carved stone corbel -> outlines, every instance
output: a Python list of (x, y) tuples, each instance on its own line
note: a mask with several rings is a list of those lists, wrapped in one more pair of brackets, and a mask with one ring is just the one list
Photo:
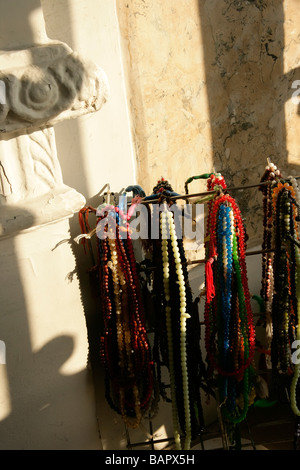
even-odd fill
[(91, 62), (82, 59), (64, 43), (52, 43), (41, 46), (32, 47), (25, 50), (4, 52), (0, 56), (0, 80), (5, 86), (5, 100), (0, 105), (0, 133), (18, 132), (39, 127), (51, 126), (60, 121), (76, 117), (99, 110), (106, 101), (108, 96), (108, 85), (106, 77), (102, 69)]
[(8, 236), (16, 231), (68, 217), (79, 210), (85, 203), (84, 197), (64, 184), (57, 154), (53, 127), (56, 123), (100, 110), (108, 98), (109, 88), (106, 76), (102, 69), (93, 63), (82, 59), (63, 42), (46, 40), (45, 44), (33, 45), (24, 49), (9, 51), (0, 51), (0, 220), (0, 236)]

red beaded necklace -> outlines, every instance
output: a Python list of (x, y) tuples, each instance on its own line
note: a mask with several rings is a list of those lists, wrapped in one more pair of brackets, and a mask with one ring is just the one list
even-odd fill
[[(97, 268), (100, 292), (101, 314), (103, 325), (100, 342), (100, 355), (105, 371), (106, 398), (111, 407), (122, 416), (123, 420), (128, 427), (137, 428), (146, 412), (152, 413), (155, 399), (154, 394), (154, 382), (153, 365), (150, 346), (146, 331), (145, 317), (136, 264), (135, 256), (128, 223), (135, 205), (139, 201), (133, 201), (131, 211), (126, 215), (116, 206), (106, 206), (98, 213), (97, 226), (104, 222), (108, 223), (98, 231), (97, 243), (98, 249), (98, 264)], [(86, 226), (82, 222), (87, 211), (83, 210), (80, 215), (82, 232)], [(118, 224), (122, 219), (122, 225)]]
[[(245, 232), (241, 215), (240, 210), (235, 200), (228, 194), (221, 193), (215, 197), (215, 199), (208, 202), (209, 206), (207, 222), (206, 241), (206, 255), (207, 259), (206, 266), (206, 279), (212, 285), (206, 285), (206, 292), (207, 344), (207, 351), (214, 366), (224, 375), (238, 375), (249, 366), (253, 358), (255, 341), (255, 336), (252, 311), (250, 303), (250, 297), (248, 285), (245, 251)], [(210, 328), (211, 326), (208, 317), (208, 311), (212, 302), (216, 295), (215, 291), (216, 287), (213, 282), (212, 264), (218, 260), (217, 244), (216, 237), (218, 228), (217, 221), (218, 212), (222, 204), (230, 206), (233, 212), (235, 234), (238, 244), (238, 253), (240, 266), (241, 280), (245, 302), (246, 313), (248, 325), (249, 352), (249, 356), (244, 364), (242, 364), (238, 370), (228, 371), (222, 370), (216, 362), (214, 352), (211, 347), (209, 338), (211, 334)], [(211, 175), (207, 184), (208, 190), (213, 190), (218, 186), (223, 189), (226, 189), (226, 184), (222, 176)], [(212, 272), (207, 275), (208, 271)]]
[[(215, 351), (211, 345), (211, 336), (213, 333), (209, 317), (210, 316), (209, 311), (213, 299), (217, 294), (207, 296), (206, 309), (205, 316), (206, 320), (206, 347), (210, 360), (219, 373), (228, 376), (240, 376), (243, 372), (250, 364), (253, 358), (255, 343), (255, 335), (252, 311), (250, 303), (250, 296), (248, 286), (247, 272), (245, 258), (245, 249), (244, 230), (240, 212), (238, 206), (231, 196), (226, 194), (216, 198), (215, 203), (212, 209), (210, 220), (211, 225), (210, 230), (209, 252), (207, 264), (212, 265), (212, 260), (217, 261), (218, 254), (216, 247), (216, 223), (218, 210), (220, 205), (225, 203), (229, 203), (233, 210), (235, 221), (235, 230), (236, 236), (239, 242), (239, 256), (241, 279), (241, 283), (243, 287), (247, 320), (247, 333), (249, 344), (249, 354), (244, 363), (240, 364), (239, 368), (231, 371), (222, 369), (216, 361)], [(215, 287), (208, 289), (208, 292), (215, 292)]]

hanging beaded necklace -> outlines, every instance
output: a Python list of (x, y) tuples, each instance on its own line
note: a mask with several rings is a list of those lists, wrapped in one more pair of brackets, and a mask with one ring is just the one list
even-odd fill
[[(169, 264), (167, 230), (169, 224), (169, 226), (171, 221), (168, 214), (172, 215), (173, 214), (162, 212), (160, 221), (162, 241), (161, 246), (162, 252), (163, 274), (163, 284), (166, 303), (165, 310), (167, 335), (168, 355), (168, 362), (170, 378), (172, 413), (174, 435), (176, 450), (181, 449), (180, 432), (180, 428), (178, 420), (178, 415), (176, 393), (175, 366), (173, 355), (174, 346), (172, 328), (171, 308), (169, 304), (171, 296), (169, 274)], [(185, 353), (185, 344), (184, 346), (184, 355)], [(188, 386), (187, 382), (185, 386)], [(188, 432), (190, 432), (189, 428)]]
[[(184, 436), (183, 448), (186, 450), (190, 448), (191, 440), (203, 429), (203, 413), (200, 395), (200, 388), (204, 365), (202, 361), (200, 346), (200, 333), (198, 312), (193, 303), (186, 267), (186, 262), (182, 240), (177, 236), (175, 220), (169, 204), (165, 203), (163, 211), (159, 213), (160, 227), (160, 239), (154, 242), (153, 255), (153, 261), (156, 267), (154, 274), (154, 285), (156, 312), (156, 327), (154, 351), (155, 363), (158, 369), (157, 378), (161, 376), (159, 370), (162, 365), (166, 365), (169, 371), (173, 427), (176, 450), (181, 449), (181, 432)], [(167, 195), (175, 193), (166, 180), (160, 180), (157, 186), (153, 191), (154, 199), (161, 195), (161, 202), (166, 196), (165, 188), (167, 187)], [(161, 383), (162, 396), (166, 399), (164, 391), (164, 385)]]
[[(108, 403), (122, 418), (127, 427), (134, 428), (138, 427), (145, 413), (153, 411), (154, 374), (150, 346), (146, 331), (146, 323), (135, 258), (129, 227), (129, 221), (135, 206), (138, 202), (138, 198), (133, 204), (127, 215), (118, 206), (106, 205), (101, 206), (97, 212), (98, 217), (97, 221), (98, 235), (97, 239), (98, 255), (98, 274), (103, 325), (100, 341), (100, 355), (105, 371), (105, 395)], [(85, 212), (81, 212), (81, 226), (84, 231), (82, 222)], [(99, 227), (105, 219), (106, 225)], [(122, 224), (118, 223), (122, 220)]]
[[(272, 321), (271, 314), (273, 294), (274, 277), (273, 274), (273, 253), (272, 251), (274, 247), (273, 226), (273, 211), (272, 190), (272, 186), (271, 182), (275, 182), (283, 176), (275, 164), (269, 162), (261, 179), (261, 183), (270, 182), (270, 184), (260, 186), (259, 189), (262, 193), (263, 197), (263, 221), (262, 262), (262, 277), (260, 295), (264, 303), (265, 311), (262, 325), (265, 329), (266, 339), (266, 349), (271, 350), (272, 328)], [(269, 361), (269, 355), (265, 360)]]
[[(291, 407), (293, 411), (296, 416), (300, 417), (300, 377), (300, 365), (298, 361), (294, 366), (294, 373), (291, 385)], [(297, 322), (295, 336), (296, 340), (300, 345), (300, 257), (299, 250), (296, 246), (295, 250), (296, 268), (295, 273), (296, 277), (295, 281), (296, 285), (297, 311)], [(294, 191), (295, 203), (297, 207), (298, 214), (295, 220), (298, 224), (300, 219), (299, 215), (300, 199), (300, 192), (295, 178), (289, 176), (289, 179)]]
[[(291, 401), (291, 407), (293, 411), (296, 416), (300, 417), (300, 392), (299, 388), (300, 382), (300, 365), (298, 361), (294, 366), (294, 373), (291, 385), (290, 395)], [(297, 247), (295, 251), (296, 267), (296, 287), (297, 309), (297, 322), (295, 336), (296, 341), (300, 344), (300, 257), (299, 250)]]
[(231, 196), (222, 191), (227, 188), (223, 177), (218, 174), (210, 177), (207, 183), (208, 190), (220, 188), (220, 193), (209, 203), (205, 247), (207, 260), (205, 269), (206, 277), (206, 300), (204, 316), (205, 326), (205, 341), (210, 370), (218, 372), (220, 399), (224, 416), (233, 423), (239, 423), (245, 418), (248, 408), (250, 389), (249, 373), (254, 354), (255, 338), (255, 333), (249, 293), (245, 255), (245, 232), (240, 211), (236, 202)]
[(289, 377), (294, 373), (291, 386), (291, 405), (294, 412), (298, 415), (298, 410), (296, 389), (298, 385), (299, 373), (298, 365), (293, 365), (291, 355), (291, 346), (294, 340), (299, 338), (299, 283), (298, 279), (299, 267), (299, 238), (297, 222), (299, 207), (295, 198), (295, 192), (293, 186), (287, 182), (278, 182), (273, 189), (273, 200), (274, 222), (275, 240), (274, 271), (274, 292), (272, 310), (273, 333), (271, 354), (272, 362), (273, 377), (276, 385), (279, 387), (281, 378), (285, 376)]

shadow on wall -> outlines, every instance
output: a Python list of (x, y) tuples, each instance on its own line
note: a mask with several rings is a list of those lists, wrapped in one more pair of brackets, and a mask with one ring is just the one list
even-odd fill
[[(62, 335), (53, 339), (36, 351), (33, 351), (32, 340), (32, 331), (29, 326), (28, 307), (18, 260), (16, 254), (17, 250), (15, 235), (1, 239), (1, 269), (3, 277), (1, 282), (0, 299), (1, 309), (0, 322), (1, 340), (5, 345), (6, 355), (5, 362), (0, 366), (1, 384), (1, 397), (0, 446), (1, 450), (44, 449), (51, 449), (54, 444), (56, 437), (60, 435), (60, 429), (55, 429), (56, 425), (54, 416), (60, 416), (60, 420), (66, 419), (73, 410), (66, 407), (67, 399), (66, 392), (76, 387), (78, 376), (64, 376), (60, 371), (61, 366), (70, 358), (74, 349), (74, 339), (70, 336)], [(43, 278), (35, 281), (39, 290), (49, 266), (44, 265), (45, 272), (38, 272)], [(34, 225), (34, 218), (23, 209), (23, 216)], [(28, 253), (23, 253), (24, 262), (34, 262)]]
[(1, 313), (0, 318), (1, 340), (5, 342), (6, 350), (6, 365), (0, 365), (1, 390), (0, 425), (0, 450), (51, 450), (100, 449), (97, 431), (96, 416), (91, 412), (95, 407), (90, 371), (85, 368), (87, 351), (78, 344), (81, 336), (85, 337), (85, 332), (76, 330), (84, 324), (84, 320), (77, 322), (81, 307), (70, 308), (70, 293), (80, 302), (80, 297), (65, 277), (75, 274), (66, 272), (74, 263), (70, 251), (59, 238), (63, 232), (68, 236), (68, 221), (63, 221), (62, 225), (56, 224), (51, 232), (46, 227), (2, 239), (0, 256), (2, 277), (0, 292)]
[[(85, 170), (82, 157), (84, 151), (81, 142), (81, 136), (77, 119), (68, 121), (55, 125), (55, 132), (58, 157), (60, 161), (61, 168), (63, 175), (64, 183), (74, 188), (85, 196), (89, 192), (86, 183), (88, 179), (85, 174)], [(49, 38), (64, 42), (74, 50), (74, 43), (71, 18), (70, 1), (42, 0), (41, 1), (45, 22), (46, 31)], [(57, 31), (63, 31), (62, 37), (57, 37)], [(52, 31), (55, 31), (55, 37), (52, 37)]]
[[(0, 423), (0, 449), (5, 450), (35, 450), (79, 448), (78, 442), (98, 449), (97, 426), (86, 422), (89, 418), (83, 418), (84, 409), (76, 411), (79, 405), (76, 401), (76, 396), (86, 396), (89, 388), (86, 370), (68, 375), (63, 373), (62, 367), (73, 355), (75, 349), (74, 336), (62, 334), (49, 341), (41, 347), (33, 349), (33, 335), (38, 335), (39, 321), (42, 321), (42, 326), (55, 322), (62, 331), (69, 325), (62, 325), (60, 316), (65, 304), (57, 305), (56, 300), (62, 298), (50, 290), (52, 283), (47, 284), (50, 276), (58, 286), (68, 273), (64, 272), (68, 263), (64, 266), (59, 252), (53, 256), (51, 242), (65, 231), (65, 223), (52, 238), (43, 232), (43, 242), (38, 241), (33, 252), (38, 260), (42, 249), (44, 257), (51, 260), (37, 267), (31, 253), (23, 250), (20, 257), (20, 249), (14, 236), (0, 239), (1, 249), (0, 253), (2, 278), (0, 294), (1, 315), (0, 320), (1, 341), (4, 341), (6, 348), (6, 365), (1, 365), (1, 396)], [(29, 300), (37, 308), (36, 299), (28, 299), (24, 281), (24, 264), (30, 274), (31, 280), (26, 279), (26, 287), (36, 279), (36, 292), (40, 296), (43, 291), (45, 296), (38, 309), (38, 315), (31, 324)], [(34, 227), (35, 221), (29, 212), (22, 210), (22, 214), (27, 220), (27, 228)], [(29, 10), (28, 13), (28, 23), (23, 17), (23, 24), (28, 39), (30, 33)], [(84, 429), (95, 430), (95, 435), (80, 436)], [(73, 127), (74, 137), (80, 147), (80, 140)], [(19, 208), (11, 206), (12, 213)], [(26, 240), (21, 248), (27, 247)], [(46, 316), (51, 310), (51, 318)], [(3, 135), (0, 139), (9, 140)], [(67, 25), (71, 22), (65, 18)], [(72, 158), (72, 165), (76, 164)], [(20, 258), (22, 262), (22, 270), (20, 264)], [(49, 305), (45, 305), (50, 298)]]
[[(258, 183), (264, 172), (268, 157), (286, 176), (299, 174), (299, 157), (288, 153), (286, 131), (288, 124), (285, 113), (285, 105), (295, 91), (292, 87), (296, 79), (300, 79), (300, 67), (284, 73), (285, 38), (284, 33), (284, 12), (282, 0), (250, 0), (246, 2), (238, 0), (214, 0), (210, 1), (200, 0), (198, 2), (205, 61), (206, 80), (211, 128), (214, 168), (223, 174), (228, 186), (239, 186)], [(261, 195), (257, 189), (234, 192), (242, 212), (247, 215), (246, 225), (250, 244), (255, 245), (261, 242), (256, 218), (262, 215), (262, 206)], [(294, 117), (290, 125), (296, 127), (299, 123), (297, 116), (297, 105), (295, 105)]]
[[(103, 403), (105, 399), (102, 392), (103, 372), (100, 364), (99, 349), (99, 331), (101, 331), (101, 319), (99, 303), (99, 297), (96, 274), (90, 269), (97, 263), (91, 251), (84, 251), (83, 247), (74, 242), (75, 237), (81, 232), (77, 213), (74, 218), (70, 219), (70, 244), (76, 263), (76, 272), (80, 287), (80, 295), (85, 317), (89, 347), (87, 361), (91, 367), (96, 395), (96, 404), (95, 419), (99, 419), (99, 425), (101, 429), (101, 420), (97, 417), (105, 415), (105, 406), (103, 411)], [(55, 125), (55, 132), (58, 157), (60, 161), (64, 183), (74, 187), (87, 198), (89, 193), (88, 178), (83, 160), (84, 156), (84, 149), (81, 138), (81, 130), (77, 120), (71, 120)], [(70, 2), (66, 1), (46, 0), (41, 0), (45, 20), (46, 30), (49, 37), (55, 33), (55, 38), (64, 42), (74, 49), (74, 38), (71, 19)], [(87, 199), (86, 204), (95, 208), (99, 205), (98, 194)], [(98, 253), (95, 248), (96, 236), (91, 241), (94, 253)], [(92, 227), (93, 213), (89, 218)], [(56, 34), (61, 31), (61, 36)]]

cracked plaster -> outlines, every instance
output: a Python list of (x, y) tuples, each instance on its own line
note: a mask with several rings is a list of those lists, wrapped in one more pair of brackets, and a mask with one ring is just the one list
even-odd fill
[[(185, 180), (190, 176), (215, 170), (223, 173), (229, 186), (238, 186), (258, 183), (269, 158), (281, 168), (284, 174), (300, 174), (299, 162), (299, 116), (297, 107), (290, 102), (292, 81), (300, 79), (299, 62), (299, 29), (297, 21), (299, 12), (296, 0), (245, 1), (235, 0), (190, 0), (174, 4), (172, 0), (150, 2), (135, 0), (131, 2), (118, 2), (120, 25), (123, 41), (124, 60), (127, 66), (127, 73), (140, 184), (149, 192), (161, 176), (168, 177), (176, 192), (183, 192)], [(257, 191), (235, 193), (245, 217), (250, 246), (260, 242), (261, 195)], [(191, 184), (190, 192), (198, 192), (206, 188), (203, 182)]]

